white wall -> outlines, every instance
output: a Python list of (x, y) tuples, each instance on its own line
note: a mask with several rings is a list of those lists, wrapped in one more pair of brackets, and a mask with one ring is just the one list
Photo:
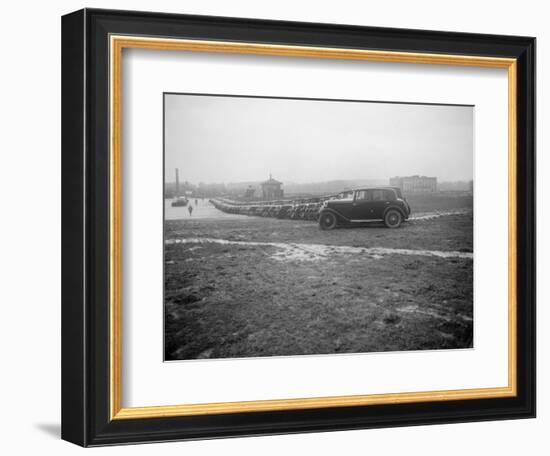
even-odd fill
[[(0, 326), (2, 362), (0, 380), (0, 447), (5, 454), (43, 453), (60, 454), (76, 453), (79, 448), (59, 440), (60, 375), (60, 15), (84, 6), (264, 18), (487, 33), (532, 35), (538, 37), (538, 81), (549, 80), (549, 47), (550, 33), (544, 1), (478, 1), (464, 0), (452, 2), (395, 0), (386, 2), (348, 1), (280, 0), (268, 2), (249, 0), (193, 0), (174, 2), (163, 0), (112, 0), (79, 2), (66, 0), (53, 2), (4, 2), (0, 19), (2, 65), (0, 73), (0, 147), (2, 162), (0, 169), (1, 220), (0, 231), (0, 301), (3, 311)], [(547, 306), (549, 290), (543, 279), (550, 271), (545, 253), (549, 253), (548, 230), (548, 208), (543, 209), (549, 186), (542, 182), (544, 173), (550, 171), (548, 157), (543, 154), (543, 127), (538, 129), (539, 272), (538, 315), (539, 326), (538, 351), (538, 419), (529, 420), (239, 439), (135, 446), (94, 450), (94, 455), (116, 451), (122, 454), (175, 454), (185, 451), (189, 454), (314, 454), (353, 453), (426, 455), (503, 454), (543, 454), (550, 446), (547, 435), (550, 424), (549, 363), (550, 338), (543, 325), (550, 317)], [(538, 86), (538, 126), (550, 120), (548, 93), (542, 83)]]

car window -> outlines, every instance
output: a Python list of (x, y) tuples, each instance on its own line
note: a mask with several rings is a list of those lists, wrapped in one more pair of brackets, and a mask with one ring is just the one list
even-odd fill
[(401, 190), (402, 189), (396, 188), (394, 189), (396, 196), (397, 194), (397, 197), (402, 199), (403, 197)]
[(356, 192), (356, 198), (357, 200), (368, 201), (378, 201), (383, 200), (384, 196), (383, 195), (383, 190), (361, 190)]
[(372, 189), (368, 190), (360, 190), (356, 192), (356, 200), (369, 201), (386, 201), (395, 199), (394, 193), (392, 191), (384, 189)]

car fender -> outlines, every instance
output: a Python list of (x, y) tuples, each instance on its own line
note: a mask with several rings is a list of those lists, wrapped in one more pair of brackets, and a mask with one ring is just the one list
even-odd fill
[(326, 208), (322, 208), (319, 212), (319, 216), (320, 218), (322, 214), (329, 212), (333, 214), (337, 217), (337, 219), (349, 222), (350, 220), (341, 214), (337, 211), (332, 208), (328, 207), (324, 207)]

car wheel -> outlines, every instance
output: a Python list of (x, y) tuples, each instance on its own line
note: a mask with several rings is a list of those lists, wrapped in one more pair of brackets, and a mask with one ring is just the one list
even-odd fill
[(335, 228), (337, 224), (337, 220), (336, 215), (330, 212), (320, 213), (319, 222), (320, 228), (324, 230), (330, 230)]
[(390, 209), (386, 214), (384, 218), (384, 222), (387, 227), (390, 228), (397, 228), (401, 225), (402, 221), (402, 216), (400, 212), (394, 209)]

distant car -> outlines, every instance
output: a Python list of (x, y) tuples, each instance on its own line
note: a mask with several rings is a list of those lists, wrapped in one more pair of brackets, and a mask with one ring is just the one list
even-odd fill
[(320, 210), (318, 219), (321, 230), (331, 230), (340, 225), (346, 225), (369, 222), (383, 222), (388, 228), (398, 228), (410, 215), (410, 207), (403, 196), (400, 189), (396, 187), (377, 187), (375, 188), (365, 188), (354, 190), (348, 194), (346, 198), (340, 199), (330, 199), (324, 202)]
[(188, 200), (185, 196), (176, 196), (172, 201), (171, 206), (174, 207), (183, 207), (187, 206), (189, 201)]

